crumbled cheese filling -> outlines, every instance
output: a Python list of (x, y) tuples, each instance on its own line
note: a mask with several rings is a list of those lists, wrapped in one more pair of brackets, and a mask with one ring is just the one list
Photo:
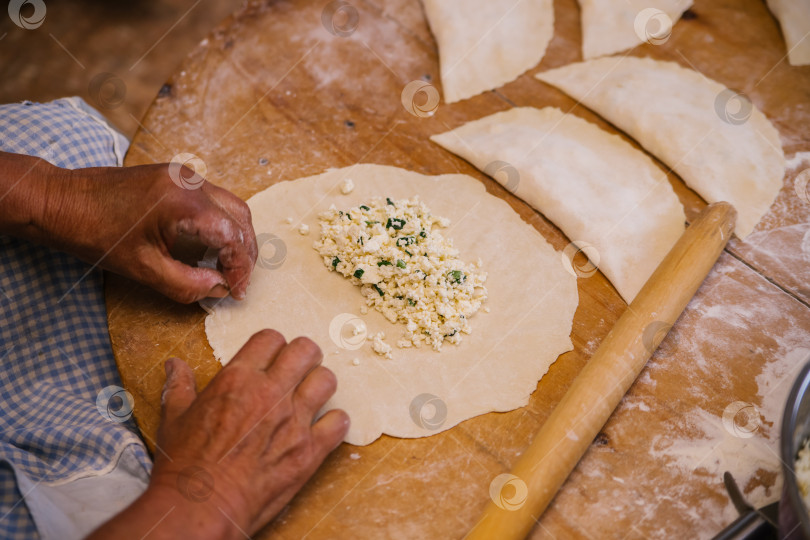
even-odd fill
[(355, 187), (353, 182), (351, 178), (346, 178), (348, 179), (345, 179), (341, 186), (341, 193), (345, 195), (351, 193)]
[[(430, 211), (418, 198), (395, 200), (377, 198), (344, 212), (333, 207), (319, 215), (321, 237), (314, 245), (329, 271), (336, 271), (360, 287), (367, 306), (375, 308), (391, 322), (405, 324), (405, 331), (397, 343), (398, 347), (419, 347), (426, 343), (439, 352), (445, 341), (456, 344), (462, 341), (462, 334), (471, 334), (469, 320), (481, 307), (488, 295), (484, 284), (488, 275), (481, 268), (481, 260), (474, 264), (462, 261), (451, 240), (442, 235), (441, 229), (449, 226), (449, 220), (431, 215)], [(372, 337), (372, 348), (379, 354), (390, 356), (391, 347), (382, 341), (384, 335)]]
[(379, 355), (390, 359), (393, 356), (391, 355), (392, 347), (384, 342), (385, 336), (385, 332), (379, 332), (371, 336), (372, 342), (372, 350)]

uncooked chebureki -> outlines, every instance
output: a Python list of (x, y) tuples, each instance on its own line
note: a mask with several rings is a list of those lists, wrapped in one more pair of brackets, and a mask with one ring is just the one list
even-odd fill
[(552, 0), (423, 0), (425, 12), (439, 49), (441, 77), (445, 102), (452, 103), (498, 87), (515, 79), (524, 72), (540, 62), (553, 35), (554, 19)]
[(579, 0), (581, 17), (583, 58), (588, 59), (611, 54), (634, 47), (644, 42), (658, 44), (667, 40), (674, 24), (692, 4), (692, 0)]
[[(435, 434), (474, 416), (492, 411), (508, 411), (525, 405), (538, 382), (559, 355), (573, 348), (569, 337), (577, 301), (576, 279), (565, 270), (560, 256), (533, 227), (529, 226), (503, 201), (487, 194), (482, 183), (465, 175), (426, 176), (393, 167), (363, 164), (271, 186), (248, 200), (261, 252), (245, 300), (207, 301), (206, 333), (217, 358), (225, 364), (254, 332), (266, 327), (278, 329), (287, 339), (306, 334), (322, 347), (325, 365), (337, 374), (338, 390), (326, 407), (346, 409), (353, 422), (345, 441), (359, 445), (369, 444), (384, 433), (400, 437), (419, 437)], [(372, 351), (380, 332), (396, 337), (402, 330), (375, 310), (359, 311), (364, 302), (356, 287), (336, 272), (328, 272), (313, 245), (314, 236), (298, 234), (299, 224), (306, 224), (314, 231), (318, 230), (318, 215), (330, 207), (355, 207), (375, 197), (406, 199), (419, 195), (433, 212), (452, 221), (446, 232), (467, 260), (480, 260), (487, 271), (488, 313), (480, 311), (469, 321), (474, 330), (457, 345), (446, 345), (440, 354), (429, 347), (394, 349), (389, 360)], [(347, 194), (340, 193), (346, 179), (351, 179), (355, 187)]]
[(621, 129), (669, 166), (708, 202), (727, 201), (737, 209), (736, 236), (745, 239), (768, 210), (782, 186), (785, 169), (785, 162), (778, 132), (762, 112), (743, 96), (697, 72), (674, 63), (634, 57), (609, 57), (570, 65), (540, 73), (537, 78), (559, 88)]
[[(462, 157), (503, 184), (516, 195), (544, 214), (586, 253), (612, 283), (629, 304), (684, 231), (685, 218), (682, 207), (663, 173), (649, 158), (616, 135), (610, 134), (584, 120), (551, 107), (540, 109), (524, 107), (494, 114), (466, 124), (452, 131), (430, 137), (433, 141)], [(593, 254), (583, 242), (596, 248)]]
[(789, 64), (796, 66), (810, 65), (810, 40), (808, 36), (810, 32), (810, 4), (805, 0), (766, 0), (769, 8), (779, 21), (788, 53)]

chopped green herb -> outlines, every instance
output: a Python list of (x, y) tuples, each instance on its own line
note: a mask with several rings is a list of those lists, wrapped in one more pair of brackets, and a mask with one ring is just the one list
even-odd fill
[(416, 305), (415, 301), (410, 298), (407, 299), (409, 305), (411, 306), (415, 306)]
[(404, 297), (400, 295), (396, 295), (398, 296), (395, 296), (395, 298), (400, 300), (404, 299)]
[(357, 269), (353, 274), (355, 278), (361, 279), (364, 273), (364, 270), (362, 269)]
[(450, 337), (454, 336), (457, 332), (457, 330), (455, 329), (449, 334), (445, 334), (445, 337)]
[(416, 240), (414, 236), (405, 236), (397, 239), (396, 244), (397, 246), (402, 247), (403, 247), (414, 244)]
[(347, 214), (349, 213), (346, 214), (349, 220), (352, 220), (351, 214)]
[(384, 266), (389, 266), (393, 264), (389, 261), (385, 260), (382, 260), (377, 263), (378, 268), (379, 267)]
[(331, 264), (333, 268), (336, 268), (337, 264), (341, 261), (340, 260), (338, 257), (334, 257)]
[(370, 208), (368, 206), (364, 205), (360, 205), (360, 207), (359, 208), (366, 211), (370, 210)]
[(425, 238), (427, 237), (427, 234), (425, 230), (423, 228), (419, 234), (420, 237)]
[(367, 220), (364, 222), (368, 225), (366, 226), (372, 226), (375, 224), (379, 223), (380, 222), (375, 220), (371, 221)]
[(398, 218), (389, 218), (386, 224), (386, 228), (392, 228), (396, 230), (401, 230), (404, 226), (406, 222), (404, 219)]
[(404, 269), (406, 268), (406, 264), (404, 260), (398, 259), (396, 265), (398, 267)]
[(339, 216), (343, 217), (342, 216), (344, 215), (344, 212), (343, 211), (339, 211)]
[(466, 275), (462, 271), (458, 270), (455, 270), (448, 272), (447, 276), (450, 281), (456, 283), (463, 283), (466, 279)]
[(386, 201), (386, 203), (389, 205), (395, 206), (394, 202), (389, 198), (387, 196)]
[(364, 245), (364, 241), (362, 236), (359, 236), (357, 242), (358, 243), (361, 245)]
[(384, 292), (379, 288), (377, 284), (373, 284), (372, 287), (378, 292), (380, 296), (384, 296)]
[(404, 252), (410, 256), (413, 256), (413, 254), (407, 250), (403, 250)]

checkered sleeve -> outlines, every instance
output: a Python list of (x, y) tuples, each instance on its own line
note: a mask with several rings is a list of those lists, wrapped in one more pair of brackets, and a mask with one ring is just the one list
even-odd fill
[[(122, 388), (110, 345), (102, 285), (102, 271), (63, 253), (8, 236), (0, 236), (0, 467), (0, 538), (36, 538), (36, 528), (15, 480), (14, 470), (21, 471), (37, 484), (58, 484), (107, 472), (125, 447), (132, 446), (146, 472), (152, 464), (131, 417), (131, 399)], [(41, 104), (27, 102), (0, 106), (0, 150), (39, 156), (62, 168), (120, 166), (128, 142), (78, 97)]]

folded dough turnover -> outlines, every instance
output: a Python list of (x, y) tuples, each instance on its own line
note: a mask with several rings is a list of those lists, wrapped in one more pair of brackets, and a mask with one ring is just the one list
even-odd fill
[(788, 54), (789, 63), (795, 66), (810, 65), (810, 15), (810, 3), (806, 0), (767, 0), (768, 7), (779, 21)]
[(621, 129), (674, 170), (687, 184), (709, 202), (728, 201), (738, 212), (735, 234), (744, 239), (768, 210), (782, 186), (785, 168), (784, 156), (777, 131), (766, 117), (746, 98), (697, 72), (674, 63), (634, 57), (609, 57), (570, 65), (538, 74), (537, 78), (559, 88)]
[[(527, 107), (508, 110), (466, 124), (454, 130), (430, 137), (433, 141), (470, 162), (482, 171), (494, 174), (496, 179), (552, 221), (576, 244), (589, 243), (597, 249), (599, 260), (592, 260), (629, 304), (684, 230), (685, 219), (682, 207), (663, 173), (650, 158), (617, 136), (606, 132), (584, 120), (551, 107), (540, 109)], [(498, 174), (495, 169), (513, 171), (518, 174)]]
[(634, 47), (644, 42), (658, 43), (667, 39), (674, 24), (692, 4), (692, 0), (578, 0), (581, 14), (583, 58), (588, 59), (600, 56), (608, 55)]
[(524, 72), (540, 62), (553, 35), (554, 17), (552, 0), (423, 0), (424, 9), (431, 29), (439, 47), (441, 76), (445, 102), (452, 103), (498, 87), (515, 79)]

